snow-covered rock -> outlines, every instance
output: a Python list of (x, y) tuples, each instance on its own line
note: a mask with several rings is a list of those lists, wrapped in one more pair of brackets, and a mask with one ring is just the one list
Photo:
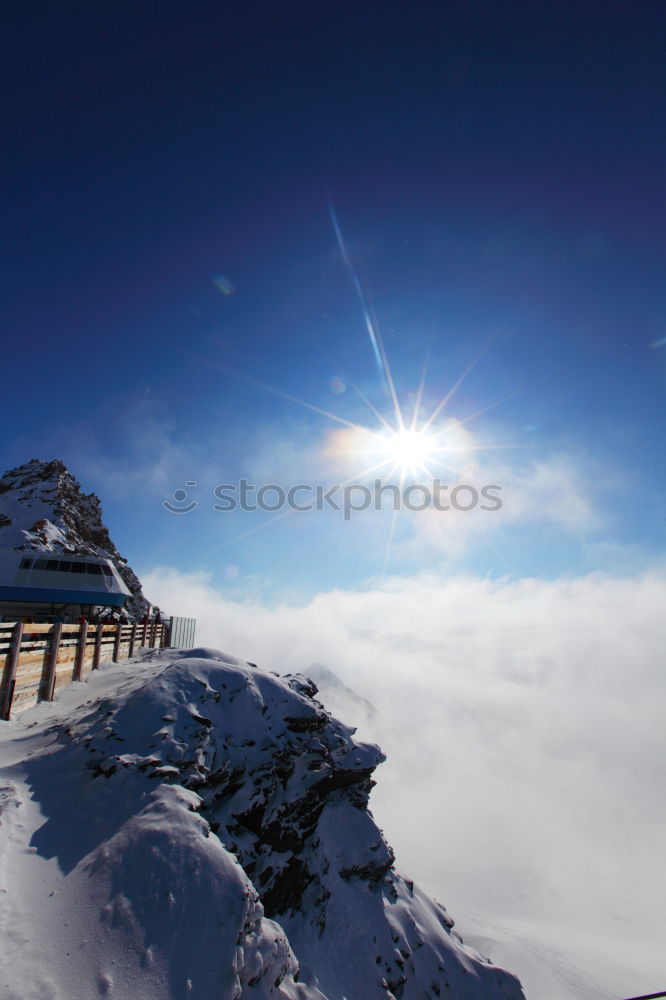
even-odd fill
[[(524, 1000), (518, 981), (463, 944), (444, 908), (395, 870), (393, 854), (367, 808), (375, 769), (383, 758), (378, 746), (356, 742), (350, 729), (332, 717), (316, 699), (316, 685), (300, 675), (280, 678), (214, 650), (164, 650), (96, 673), (87, 686), (73, 685), (60, 695), (61, 703), (28, 711), (16, 726), (14, 743), (2, 734), (11, 765), (0, 777), (24, 782), (30, 794), (14, 793), (20, 811), (30, 796), (41, 812), (29, 844), (39, 858), (57, 861), (59, 880), (52, 888), (42, 874), (44, 898), (74, 899), (85, 930), (60, 958), (52, 977), (52, 995), (108, 995), (120, 1000), (225, 1000), (283, 998), (293, 1000)], [(32, 1000), (33, 993), (12, 994), (13, 970), (3, 988), (11, 1000)], [(28, 960), (15, 948), (7, 965)], [(84, 702), (77, 690), (96, 695), (98, 700)]]
[(27, 463), (5, 473), (0, 480), (0, 548), (36, 551), (52, 551), (95, 556), (112, 559), (132, 595), (127, 601), (126, 608), (129, 615), (140, 621), (149, 605), (143, 594), (139, 579), (116, 548), (102, 519), (101, 503), (97, 495), (83, 493), (79, 484), (60, 460), (44, 461), (33, 459)]

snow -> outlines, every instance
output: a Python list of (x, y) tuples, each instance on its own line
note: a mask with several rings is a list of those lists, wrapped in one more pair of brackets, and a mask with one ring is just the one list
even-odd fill
[(461, 943), (444, 908), (393, 869), (393, 854), (366, 808), (374, 770), (383, 758), (377, 746), (354, 741), (353, 731), (330, 716), (313, 697), (315, 687), (302, 677), (278, 678), (217, 651), (154, 651), (93, 673), (87, 683), (62, 688), (53, 704), (42, 704), (0, 727), (0, 869), (3, 891), (0, 922), (5, 960), (0, 978), (0, 994), (7, 1000), (111, 997), (115, 1000), (223, 1000), (283, 998), (287, 1000), (420, 1000), (448, 995), (454, 1000), (521, 1000), (518, 981)]
[(132, 594), (125, 605), (128, 611), (138, 622), (148, 609), (148, 603), (142, 592), (140, 581), (115, 547), (102, 520), (101, 504), (97, 495), (83, 493), (79, 484), (59, 459), (48, 462), (34, 459), (29, 462), (5, 473), (0, 480), (0, 548), (50, 552), (65, 552), (111, 559)]
[[(474, 797), (489, 789), (465, 768), (464, 754), (471, 752), (457, 727), (446, 753), (456, 755), (455, 778), (438, 779), (432, 770), (432, 786), (417, 773), (410, 788), (405, 788), (406, 775), (413, 771), (415, 754), (404, 749), (404, 728), (394, 728), (398, 714), (384, 715), (388, 700), (377, 690), (378, 702), (369, 713), (366, 701), (345, 685), (328, 669), (317, 666), (313, 672), (321, 686), (319, 696), (327, 706), (335, 699), (336, 711), (357, 726), (364, 739), (379, 739), (388, 747), (388, 763), (378, 787), (374, 805), (375, 816), (388, 827), (402, 864), (427, 892), (445, 897), (465, 942), (518, 975), (528, 998), (543, 1000), (610, 1000), (654, 993), (664, 989), (663, 937), (666, 924), (662, 870), (650, 860), (663, 856), (648, 842), (644, 826), (634, 825), (634, 840), (626, 840), (625, 869), (606, 866), (607, 854), (601, 841), (596, 852), (581, 838), (580, 857), (575, 860), (565, 854), (557, 862), (559, 880), (545, 881), (544, 870), (522, 852), (520, 842), (502, 843), (502, 812), (509, 808), (500, 783), (493, 803), (483, 800), (497, 822), (475, 827)], [(438, 784), (449, 790), (454, 779), (465, 792), (447, 807), (460, 809), (461, 796), (467, 803), (463, 819), (444, 828), (438, 823), (444, 811), (425, 801), (427, 795), (436, 800)], [(632, 852), (644, 850), (647, 870), (652, 869), (651, 881), (637, 879), (626, 891)], [(539, 840), (535, 816), (523, 815), (518, 821), (526, 827), (538, 861), (538, 850), (548, 851), (548, 841)], [(591, 891), (598, 883), (586, 881), (581, 872), (603, 865), (608, 887), (605, 893)], [(405, 724), (415, 716), (413, 699), (403, 717)], [(418, 744), (416, 757), (425, 757), (423, 743)], [(430, 761), (430, 767), (443, 759), (444, 754)], [(498, 866), (498, 857), (506, 852), (505, 862)]]

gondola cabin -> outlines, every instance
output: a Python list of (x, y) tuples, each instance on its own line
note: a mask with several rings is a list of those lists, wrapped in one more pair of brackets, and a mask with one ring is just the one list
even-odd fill
[(131, 594), (111, 560), (93, 556), (8, 550), (0, 553), (0, 615), (4, 621), (14, 621), (29, 617), (36, 621), (68, 620), (75, 621), (81, 616), (91, 619), (107, 608), (121, 609)]

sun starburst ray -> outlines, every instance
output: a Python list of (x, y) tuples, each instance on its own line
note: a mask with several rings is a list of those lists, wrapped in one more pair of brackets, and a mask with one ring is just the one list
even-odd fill
[(487, 344), (476, 356), (459, 377), (451, 388), (432, 412), (425, 422), (424, 428), (429, 427), (440, 414), (452, 399), (467, 377), (476, 365), (487, 349)]
[(371, 402), (357, 385), (352, 381), (348, 379), (348, 383), (354, 391), (373, 414), (383, 425), (388, 431), (394, 431), (395, 429), (389, 422)]
[(405, 428), (404, 419), (391, 369), (380, 332), (378, 323), (373, 313), (373, 324), (376, 334), (376, 338), (379, 345), (384, 375), (387, 383), (391, 400), (393, 404), (396, 421), (400, 431)]
[(339, 222), (333, 206), (329, 199), (329, 212), (342, 259), (349, 274), (360, 305), (365, 324), (378, 367), (381, 376), (387, 389), (393, 405), (397, 423), (401, 429), (404, 425), (403, 418), (392, 374), (377, 321), (354, 265), (347, 251)]
[(414, 431), (418, 422), (421, 407), (429, 361), (431, 348), (431, 344), (429, 344), (427, 349), (422, 368), (416, 395), (415, 403), (411, 421), (410, 430)]
[[(394, 507), (389, 527), (387, 540), (384, 551), (384, 555), (382, 569), (382, 576), (386, 575), (393, 545), (393, 541), (395, 533), (399, 511), (398, 507)], [(402, 491), (404, 484), (404, 477), (401, 477), (399, 488)]]
[(466, 417), (461, 420), (456, 420), (455, 426), (462, 427), (486, 413), (498, 407), (522, 394), (527, 390), (523, 388), (509, 394)]

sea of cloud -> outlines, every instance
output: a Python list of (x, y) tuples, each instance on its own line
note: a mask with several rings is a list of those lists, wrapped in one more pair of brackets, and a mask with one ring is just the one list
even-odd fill
[(373, 715), (349, 696), (347, 721), (359, 725), (359, 735), (380, 743), (389, 758), (379, 770), (370, 805), (397, 853), (399, 866), (447, 904), (462, 931), (472, 934), (494, 957), (524, 977), (528, 999), (622, 997), (666, 988), (659, 979), (660, 943), (666, 930), (666, 753), (665, 642), (666, 570), (622, 577), (595, 574), (569, 579), (488, 580), (469, 576), (395, 578), (366, 589), (320, 593), (305, 605), (242, 603), (224, 598), (203, 575), (161, 568), (144, 576), (145, 591), (164, 608), (197, 617), (197, 643), (216, 647), (280, 673), (303, 671), (319, 661), (377, 709)]

